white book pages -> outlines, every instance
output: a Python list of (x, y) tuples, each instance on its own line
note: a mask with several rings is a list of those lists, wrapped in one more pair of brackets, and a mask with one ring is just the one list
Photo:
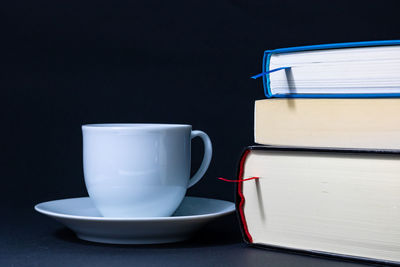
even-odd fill
[(366, 93), (371, 94), (394, 93), (400, 93), (400, 46), (379, 46), (377, 47), (349, 48), (295, 52), (291, 53), (282, 53), (272, 54), (270, 62), (270, 69), (282, 67), (292, 67), (288, 70), (270, 73), (270, 86), (272, 94), (361, 94)]

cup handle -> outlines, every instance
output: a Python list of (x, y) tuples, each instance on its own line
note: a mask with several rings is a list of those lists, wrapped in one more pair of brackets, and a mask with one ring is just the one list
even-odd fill
[(188, 185), (188, 189), (194, 185), (202, 178), (209, 166), (212, 156), (212, 144), (210, 139), (206, 133), (202, 131), (197, 130), (193, 130), (191, 133), (191, 139), (196, 138), (194, 137), (199, 137), (202, 139), (204, 146), (204, 154), (202, 162), (198, 170), (189, 181)]

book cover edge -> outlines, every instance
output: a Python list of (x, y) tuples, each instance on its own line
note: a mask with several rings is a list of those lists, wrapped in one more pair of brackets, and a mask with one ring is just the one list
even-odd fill
[(319, 147), (297, 146), (289, 146), (273, 145), (255, 144), (246, 148), (249, 150), (264, 150), (287, 151), (310, 152), (332, 153), (351, 154), (373, 154), (396, 155), (400, 155), (400, 149), (382, 149), (360, 148), (348, 148), (326, 147)]
[[(247, 244), (251, 244), (252, 243), (252, 239), (251, 235), (248, 230), (247, 225), (247, 223), (244, 214), (243, 206), (245, 201), (244, 197), (242, 193), (242, 182), (238, 182), (235, 187), (235, 200), (236, 212), (238, 219), (243, 239)], [(239, 161), (237, 173), (237, 179), (239, 180), (243, 178), (243, 170), (244, 164), (248, 155), (251, 151), (251, 147), (246, 147), (242, 153)]]
[(269, 244), (257, 243), (250, 243), (249, 246), (262, 249), (276, 250), (277, 251), (288, 252), (294, 254), (303, 255), (322, 258), (325, 259), (329, 258), (330, 259), (339, 259), (354, 262), (360, 262), (380, 264), (400, 266), (400, 262), (388, 260), (373, 258), (357, 256), (344, 254), (325, 252), (327, 251), (310, 250), (304, 249), (300, 249), (288, 247)]

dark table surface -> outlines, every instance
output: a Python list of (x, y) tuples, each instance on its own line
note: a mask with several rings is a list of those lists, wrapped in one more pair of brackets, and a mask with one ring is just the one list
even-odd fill
[(6, 215), (2, 219), (0, 243), (0, 266), (149, 266), (282, 266), (365, 266), (367, 262), (347, 262), (340, 259), (329, 259), (295, 254), (280, 250), (267, 250), (250, 247), (242, 242), (241, 235), (236, 218), (234, 214), (219, 219), (209, 224), (190, 240), (180, 243), (161, 245), (108, 245), (83, 241), (77, 238), (74, 233), (59, 223), (43, 215), (37, 213), (32, 209), (24, 208), (14, 209), (9, 206), (2, 208)]

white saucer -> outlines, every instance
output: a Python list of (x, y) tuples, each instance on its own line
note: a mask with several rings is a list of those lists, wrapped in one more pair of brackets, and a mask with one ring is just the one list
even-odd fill
[(83, 197), (81, 198), (75, 198), (58, 200), (41, 203), (35, 206), (35, 210), (51, 217), (65, 225), (74, 231), (79, 238), (84, 240), (103, 243), (120, 244), (149, 244), (166, 243), (182, 241), (188, 239), (199, 229), (204, 225), (214, 219), (232, 213), (235, 209), (234, 203), (221, 200), (193, 197), (185, 197), (181, 205), (172, 217), (131, 218), (110, 218), (101, 216), (92, 203), (89, 197)]

